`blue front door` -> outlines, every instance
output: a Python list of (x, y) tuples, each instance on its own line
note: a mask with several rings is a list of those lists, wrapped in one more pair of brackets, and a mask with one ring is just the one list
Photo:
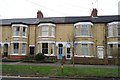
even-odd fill
[(58, 52), (58, 59), (62, 59), (62, 55), (63, 51), (62, 47), (59, 47)]

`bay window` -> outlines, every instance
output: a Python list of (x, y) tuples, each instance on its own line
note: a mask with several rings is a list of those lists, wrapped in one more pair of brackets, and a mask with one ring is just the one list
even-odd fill
[(48, 36), (49, 35), (48, 31), (49, 33), (49, 27), (47, 26), (42, 26), (42, 36)]
[(119, 37), (120, 35), (120, 23), (118, 23), (117, 26), (117, 33)]
[(51, 54), (54, 54), (54, 44), (52, 42), (51, 47)]
[(81, 27), (81, 36), (88, 36), (88, 25), (84, 24), (82, 24)]
[(113, 36), (113, 25), (112, 24), (108, 26), (108, 34), (109, 38), (111, 36)]
[(19, 43), (13, 43), (13, 53), (15, 54), (19, 52)]
[(48, 43), (42, 43), (42, 53), (44, 54), (48, 54)]
[(26, 43), (23, 43), (22, 46), (22, 54), (25, 54), (26, 52)]
[(22, 36), (26, 36), (26, 29), (28, 28), (24, 27), (23, 28)]
[(55, 27), (53, 25), (52, 28), (51, 36), (54, 36), (55, 34)]
[(87, 56), (88, 54), (88, 45), (86, 44), (82, 44), (81, 50), (82, 48), (81, 53), (82, 56)]
[(13, 29), (14, 29), (13, 34), (13, 36), (19, 36), (20, 28), (19, 26), (14, 26)]

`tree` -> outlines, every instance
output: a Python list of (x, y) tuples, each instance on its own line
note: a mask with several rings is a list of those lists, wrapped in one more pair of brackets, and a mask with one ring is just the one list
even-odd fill
[(75, 59), (74, 61), (75, 49), (75, 35), (73, 34), (68, 34), (68, 40), (67, 44), (69, 44), (71, 49), (72, 49), (72, 59), (73, 67), (75, 67), (74, 63)]

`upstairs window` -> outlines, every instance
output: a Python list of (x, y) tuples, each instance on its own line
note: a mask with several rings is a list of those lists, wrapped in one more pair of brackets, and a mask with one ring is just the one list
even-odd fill
[(24, 27), (23, 28), (22, 36), (26, 36), (26, 29), (28, 28)]
[(82, 24), (81, 27), (81, 36), (88, 36), (88, 25), (84, 24)]
[(48, 54), (48, 43), (42, 43), (42, 53), (44, 54)]
[(111, 36), (113, 36), (113, 27), (114, 26), (110, 25), (108, 27), (108, 34), (109, 38)]
[(75, 26), (75, 36), (78, 36), (78, 26)]
[(20, 28), (19, 26), (14, 26), (13, 29), (14, 29), (13, 34), (15, 36), (19, 36)]
[(52, 36), (56, 35), (55, 34), (55, 27), (52, 27), (51, 37)]
[(120, 35), (120, 23), (118, 23), (117, 26), (117, 33), (119, 37)]
[(48, 26), (42, 26), (42, 36), (48, 36), (49, 28)]

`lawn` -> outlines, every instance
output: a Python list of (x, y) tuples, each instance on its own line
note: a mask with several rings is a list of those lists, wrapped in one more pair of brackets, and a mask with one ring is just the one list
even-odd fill
[(29, 75), (34, 76), (49, 76), (53, 75), (51, 76), (64, 77), (120, 77), (120, 75), (118, 75), (119, 70), (117, 69), (100, 68), (88, 68), (74, 67), (76, 68), (70, 67), (66, 67), (65, 66), (64, 71), (63, 73), (59, 67), (57, 71), (56, 69), (55, 71), (56, 67), (50, 66), (35, 66), (21, 65), (17, 66), (19, 65), (3, 65), (2, 68), (3, 75), (22, 75), (22, 76), (26, 75), (31, 76)]

